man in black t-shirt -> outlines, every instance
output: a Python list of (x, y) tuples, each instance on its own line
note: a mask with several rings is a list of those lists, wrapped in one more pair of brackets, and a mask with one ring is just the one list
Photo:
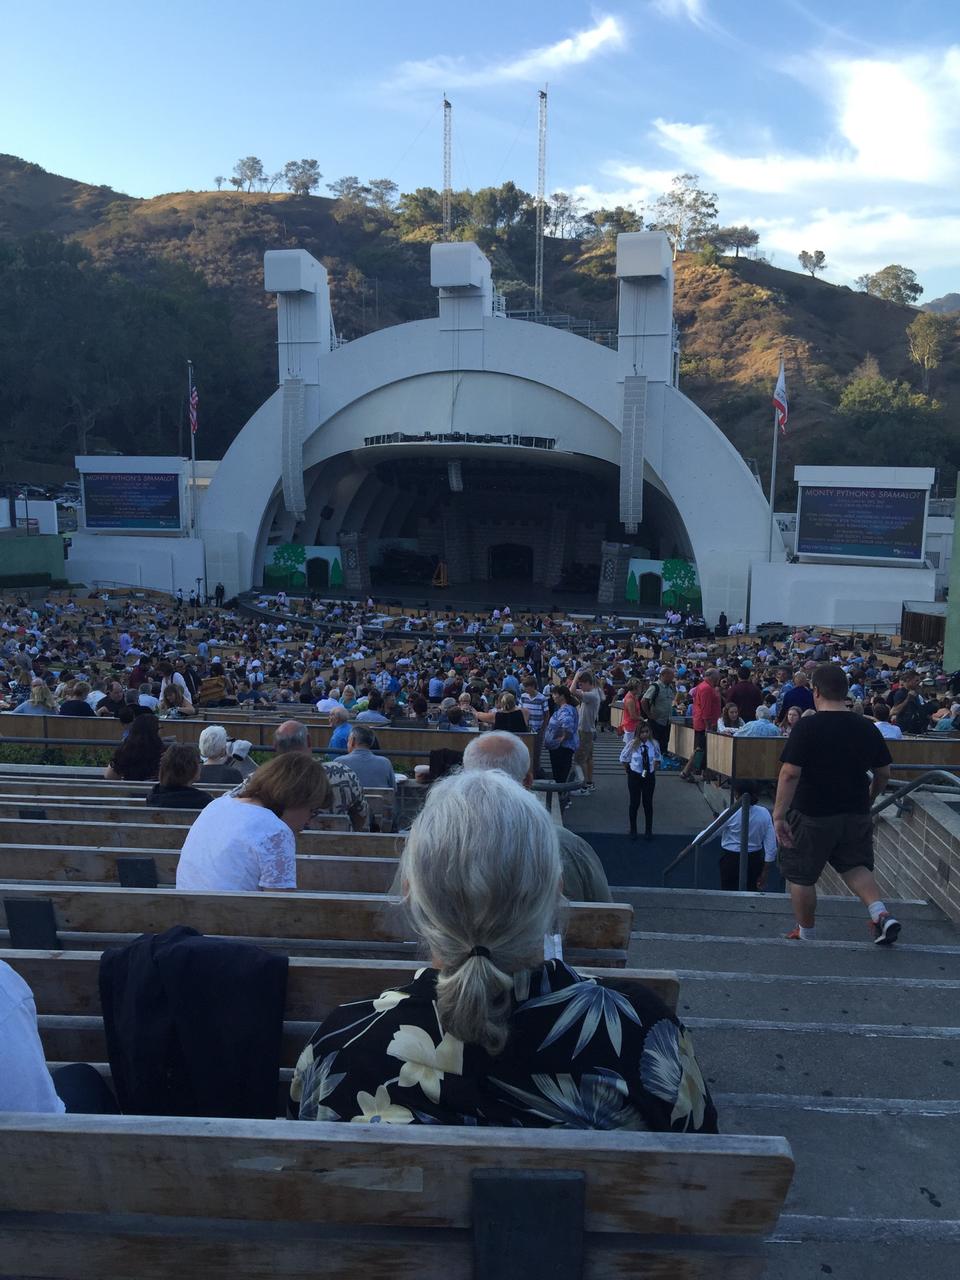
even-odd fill
[(787, 938), (809, 941), (815, 939), (816, 884), (828, 862), (867, 907), (876, 944), (894, 943), (902, 927), (886, 909), (873, 873), (873, 836), (870, 806), (889, 781), (891, 757), (885, 740), (871, 721), (846, 709), (847, 679), (839, 665), (827, 663), (816, 667), (811, 681), (817, 714), (803, 718), (794, 728), (784, 748), (773, 816), (780, 849), (779, 866), (788, 883), (797, 923)]

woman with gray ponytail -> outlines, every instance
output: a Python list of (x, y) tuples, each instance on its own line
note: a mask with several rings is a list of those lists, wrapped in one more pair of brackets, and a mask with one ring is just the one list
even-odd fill
[(406, 907), (431, 961), (408, 986), (335, 1009), (315, 1033), (299, 1060), (290, 1092), (290, 1113), (293, 1118), (362, 1122), (699, 1131), (716, 1131), (716, 1114), (684, 1028), (651, 992), (629, 997), (579, 975), (558, 959), (544, 959), (545, 938), (552, 940), (562, 916), (561, 868), (555, 827), (543, 804), (500, 769), (458, 773), (435, 784), (409, 835), (401, 862)]

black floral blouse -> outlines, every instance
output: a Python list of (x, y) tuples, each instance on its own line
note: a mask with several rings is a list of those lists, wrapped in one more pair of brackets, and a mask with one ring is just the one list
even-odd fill
[(643, 988), (630, 998), (553, 960), (538, 969), (515, 974), (514, 1006), (506, 1049), (496, 1057), (443, 1031), (435, 1003), (436, 970), (422, 969), (411, 984), (373, 999), (340, 1006), (320, 1026), (299, 1058), (290, 1092), (289, 1113), (293, 1119), (371, 1123), (619, 1129), (717, 1133), (717, 1115), (685, 1029), (657, 997)]

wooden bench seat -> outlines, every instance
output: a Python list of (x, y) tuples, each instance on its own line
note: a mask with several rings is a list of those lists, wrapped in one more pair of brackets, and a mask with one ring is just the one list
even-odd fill
[[(104, 1034), (98, 983), (100, 952), (61, 952), (0, 949), (0, 958), (21, 975), (33, 991), (46, 1059), (51, 1063), (81, 1061), (104, 1064), (108, 1057)], [(281, 1064), (286, 1073), (292, 1068), (315, 1027), (337, 1006), (375, 996), (386, 990), (410, 983), (422, 962), (291, 957), (288, 971)], [(629, 996), (640, 987), (652, 991), (675, 1013), (679, 987), (676, 975), (663, 971), (624, 970), (583, 967), (582, 972)]]
[[(122, 822), (79, 820), (68, 822), (37, 818), (0, 820), (0, 844), (15, 844), (31, 847), (50, 845), (96, 848), (181, 849), (189, 832), (191, 815), (188, 811), (179, 811), (180, 822), (153, 821), (148, 809), (136, 814), (137, 819)], [(315, 821), (324, 825), (306, 830), (296, 837), (298, 853), (332, 853), (330, 837), (337, 841), (350, 840), (352, 856), (398, 856), (404, 837), (388, 833), (351, 832), (348, 819), (338, 815), (319, 815)]]
[(627, 1132), (529, 1130), (117, 1117), (7, 1115), (0, 1117), (0, 1166), (17, 1174), (5, 1180), (0, 1225), (3, 1270), (19, 1277), (53, 1280), (166, 1280), (172, 1275), (219, 1280), (354, 1280), (361, 1275), (393, 1280), (602, 1280), (638, 1276), (699, 1280), (751, 1280), (764, 1270), (762, 1240), (775, 1226), (794, 1172), (790, 1147), (782, 1138), (669, 1135)]
[[(99, 848), (53, 844), (30, 847), (0, 844), (0, 881), (15, 881), (32, 883), (117, 884), (145, 884), (153, 881), (123, 879), (129, 860), (153, 866), (158, 887), (175, 886), (179, 851), (144, 848)], [(297, 888), (301, 890), (325, 893), (338, 892), (387, 894), (392, 886), (400, 862), (396, 856), (350, 856), (349, 836), (340, 847), (342, 852), (319, 855), (302, 853), (297, 856)]]
[[(59, 941), (87, 949), (97, 940), (161, 932), (179, 923), (191, 926), (205, 934), (249, 939), (294, 952), (331, 950), (356, 955), (375, 949), (389, 955), (411, 955), (416, 945), (400, 901), (382, 895), (353, 893), (215, 893), (54, 884), (34, 885), (0, 881), (0, 925), (7, 930), (7, 904), (27, 900), (51, 904)], [(572, 903), (566, 915), (565, 944), (572, 962), (624, 967), (634, 909), (623, 903)]]

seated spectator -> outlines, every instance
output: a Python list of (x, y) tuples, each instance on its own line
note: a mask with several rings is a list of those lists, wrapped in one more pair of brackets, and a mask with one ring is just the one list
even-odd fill
[(238, 770), (246, 780), (257, 770), (257, 763), (249, 757), (253, 745), (249, 740), (241, 739), (233, 739), (228, 742), (229, 752), (227, 765)]
[(756, 711), (756, 718), (735, 731), (734, 737), (782, 737), (781, 732), (772, 720), (773, 708), (761, 702)]
[(716, 728), (719, 735), (733, 736), (740, 729), (744, 727), (744, 722), (740, 716), (738, 707), (733, 701), (729, 701), (724, 704)]
[(159, 733), (159, 722), (153, 714), (146, 712), (134, 718), (122, 742), (104, 770), (104, 777), (111, 780), (140, 781), (157, 779), (160, 760), (165, 749)]
[(200, 810), (213, 801), (214, 796), (192, 785), (200, 779), (201, 759), (198, 748), (193, 743), (175, 743), (167, 748), (160, 760), (159, 769), (159, 781), (146, 796), (146, 803), (151, 806), (180, 809)]
[(65, 716), (78, 716), (93, 717), (95, 713), (86, 700), (91, 690), (91, 686), (87, 682), (80, 680), (75, 680), (66, 687), (64, 700), (60, 703), (59, 714)]
[(105, 718), (115, 716), (126, 703), (124, 687), (118, 681), (112, 681), (109, 686), (103, 698), (96, 703), (95, 713), (98, 717)]
[(960, 732), (960, 703), (953, 702), (949, 707), (946, 715), (935, 720), (933, 731), (939, 734), (956, 733)]
[(200, 781), (215, 784), (237, 784), (243, 781), (243, 777), (239, 770), (230, 764), (228, 758), (228, 737), (225, 727), (218, 725), (209, 725), (201, 732), (198, 744), (203, 763), (200, 775)]
[(58, 710), (52, 691), (41, 679), (35, 679), (31, 682), (29, 699), (12, 708), (12, 714), (31, 715), (56, 715)]
[(330, 714), (334, 709), (342, 707), (339, 700), (340, 692), (338, 686), (334, 686), (316, 702), (316, 710), (322, 714)]
[(407, 716), (401, 723), (404, 728), (427, 728), (429, 705), (426, 699), (420, 694), (413, 694), (409, 699), (407, 705)]
[(36, 1008), (32, 993), (25, 981), (6, 962), (0, 961), (0, 1111), (58, 1114), (65, 1112), (64, 1103), (58, 1095), (46, 1066), (44, 1050), (39, 1037)]
[(369, 695), (366, 709), (359, 712), (356, 718), (357, 722), (386, 726), (390, 723), (389, 718), (382, 713), (383, 700), (381, 695), (377, 690), (373, 690)]
[(161, 719), (179, 719), (197, 715), (196, 710), (186, 697), (178, 684), (169, 683), (158, 699), (158, 713)]
[(458, 1125), (716, 1131), (717, 1117), (686, 1031), (659, 999), (641, 988), (629, 998), (581, 977), (560, 960), (544, 961), (544, 937), (555, 934), (561, 900), (561, 869), (555, 825), (543, 805), (499, 770), (457, 774), (433, 785), (407, 840), (401, 865), (407, 908), (433, 964), (401, 990), (334, 1010), (319, 1028), (299, 1060), (290, 1091), (290, 1114), (303, 1119)]
[(179, 889), (213, 891), (282, 891), (296, 888), (296, 835), (305, 828), (312, 814), (328, 807), (330, 786), (322, 766), (306, 753), (293, 751), (282, 754), (262, 767), (245, 783), (242, 794), (224, 794), (205, 807), (192, 824), (178, 862), (176, 884)]
[[(611, 891), (600, 859), (588, 842), (567, 827), (557, 826), (562, 872), (563, 893), (571, 901), (612, 902)], [(493, 731), (480, 735), (468, 744), (463, 754), (463, 768), (464, 772), (497, 769), (501, 770), (523, 787), (530, 789), (533, 783), (530, 754), (525, 743), (514, 734), (502, 731)]]
[(343, 753), (347, 749), (350, 730), (350, 721), (349, 712), (342, 706), (336, 706), (331, 710), (330, 715), (331, 734), (327, 746), (327, 754), (335, 756)]
[(889, 739), (903, 739), (903, 731), (899, 725), (890, 722), (890, 707), (883, 701), (878, 699), (871, 705), (871, 711), (876, 727), (883, 737)]
[(351, 730), (348, 741), (348, 754), (335, 759), (334, 763), (346, 765), (355, 772), (364, 788), (384, 788), (395, 789), (396, 781), (392, 764), (386, 757), (375, 755), (373, 749), (376, 739), (372, 730), (366, 725), (355, 723)]
[[(327, 806), (317, 811), (349, 817), (353, 830), (369, 830), (369, 812), (363, 791), (363, 785), (356, 773), (350, 765), (347, 756), (339, 760), (329, 762), (324, 766), (330, 786), (330, 794)], [(279, 725), (274, 738), (275, 750), (278, 755), (294, 752), (310, 755), (311, 751), (307, 727), (297, 721), (291, 720)]]
[(356, 689), (351, 683), (344, 686), (340, 701), (342, 706), (349, 711), (356, 704), (357, 700)]
[(219, 661), (211, 664), (209, 675), (201, 681), (197, 697), (197, 705), (204, 707), (217, 707), (237, 704), (234, 686), (230, 678), (226, 676), (223, 666)]
[(497, 710), (492, 712), (479, 711), (475, 712), (476, 719), (483, 725), (492, 725), (495, 730), (515, 733), (524, 733), (528, 731), (528, 723), (526, 714), (522, 709), (518, 708), (515, 694), (509, 690), (502, 691), (497, 700)]

